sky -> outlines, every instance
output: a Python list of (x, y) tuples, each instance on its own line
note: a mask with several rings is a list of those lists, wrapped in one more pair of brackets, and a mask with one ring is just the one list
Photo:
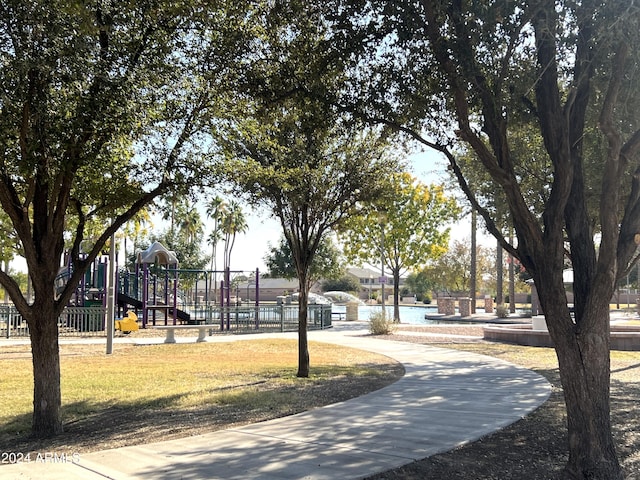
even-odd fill
[[(257, 268), (262, 272), (266, 271), (264, 259), (270, 245), (277, 245), (282, 231), (278, 220), (271, 217), (267, 208), (263, 212), (245, 210), (249, 227), (246, 234), (238, 234), (232, 251), (231, 270), (253, 271)], [(449, 177), (446, 169), (446, 160), (439, 153), (433, 152), (415, 153), (408, 158), (413, 174), (424, 183), (441, 183)], [(451, 240), (464, 240), (471, 238), (470, 216), (468, 215), (451, 226)], [(489, 237), (482, 234), (479, 227), (478, 236), (478, 244), (489, 245)], [(204, 239), (208, 236), (210, 230), (207, 230)], [(221, 258), (217, 265), (223, 264)]]
[[(231, 269), (237, 271), (252, 272), (258, 269), (262, 272), (267, 272), (264, 258), (271, 245), (277, 245), (282, 231), (279, 221), (271, 216), (267, 208), (261, 211), (251, 210), (245, 206), (245, 214), (247, 218), (248, 228), (246, 233), (237, 235), (232, 252), (231, 263)], [(412, 169), (411, 173), (424, 183), (440, 183), (447, 179), (446, 160), (438, 152), (428, 151), (409, 155), (408, 160)], [(470, 239), (470, 216), (467, 215), (451, 226), (451, 240), (457, 240), (461, 241)], [(26, 271), (26, 264), (22, 258), (17, 258), (12, 263), (11, 267), (18, 270)], [(479, 227), (478, 236), (478, 244), (489, 245), (490, 237), (482, 233)], [(211, 229), (207, 227), (206, 215), (202, 206), (201, 214), (205, 225), (205, 233), (202, 238), (206, 239), (209, 235)], [(221, 269), (223, 246), (218, 246), (219, 256), (217, 264)], [(154, 222), (154, 227), (160, 230), (164, 228), (160, 223)], [(209, 246), (203, 245), (204, 250), (208, 252)], [(378, 268), (374, 264), (371, 268)]]

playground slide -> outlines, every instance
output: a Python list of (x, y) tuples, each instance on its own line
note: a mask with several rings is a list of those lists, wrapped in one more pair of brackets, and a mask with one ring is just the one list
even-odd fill
[[(125, 310), (127, 306), (131, 306), (140, 309), (143, 307), (143, 301), (120, 292), (118, 292), (117, 297), (117, 304)], [(191, 315), (187, 312), (180, 309), (176, 309), (176, 314), (177, 318), (187, 323), (191, 322)], [(169, 314), (172, 315), (173, 313), (173, 309), (169, 309)]]
[[(177, 318), (187, 323), (189, 323), (191, 319), (191, 315), (188, 313), (180, 309), (176, 309), (176, 314)], [(170, 311), (171, 315), (173, 313), (173, 309), (171, 309)]]
[(120, 292), (117, 292), (117, 304), (122, 307), (126, 309), (126, 306), (132, 306), (136, 308), (142, 308), (143, 304), (141, 300), (135, 298)]

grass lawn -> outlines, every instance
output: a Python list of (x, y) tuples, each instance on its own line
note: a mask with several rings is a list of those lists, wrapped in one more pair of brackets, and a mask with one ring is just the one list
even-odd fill
[[(260, 339), (225, 343), (162, 344), (141, 346), (117, 344), (112, 355), (104, 354), (104, 345), (61, 345), (61, 377), (65, 431), (58, 441), (74, 444), (76, 452), (104, 448), (134, 441), (126, 436), (128, 432), (137, 436), (146, 431), (144, 441), (163, 440), (196, 422), (210, 430), (287, 415), (336, 401), (346, 399), (391, 383), (402, 374), (402, 366), (383, 356), (327, 344), (310, 342), (311, 378), (297, 378), (297, 340)], [(8, 346), (0, 349), (0, 364), (3, 372), (0, 401), (0, 447), (15, 446), (15, 441), (26, 442), (25, 448), (43, 448), (43, 444), (30, 444), (26, 437), (30, 429), (33, 390), (31, 361), (28, 347)], [(83, 438), (94, 432), (90, 443)]]

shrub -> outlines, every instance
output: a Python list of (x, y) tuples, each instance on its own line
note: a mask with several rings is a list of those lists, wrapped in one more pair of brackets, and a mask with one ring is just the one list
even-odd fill
[(347, 275), (337, 279), (327, 279), (323, 281), (322, 286), (322, 291), (334, 291), (355, 292), (359, 292), (361, 287), (359, 281), (354, 277)]
[(388, 335), (394, 332), (396, 327), (392, 320), (387, 317), (383, 312), (377, 312), (372, 314), (369, 319), (369, 329), (371, 334), (376, 335)]
[(508, 305), (500, 304), (496, 306), (496, 313), (497, 317), (502, 318), (507, 318), (509, 315), (509, 309)]

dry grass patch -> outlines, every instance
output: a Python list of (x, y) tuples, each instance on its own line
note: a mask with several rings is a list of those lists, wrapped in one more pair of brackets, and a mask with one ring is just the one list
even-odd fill
[(356, 396), (389, 384), (403, 374), (402, 366), (384, 356), (327, 344), (310, 342), (312, 370), (311, 378), (297, 379), (297, 344), (296, 340), (264, 339), (238, 342), (140, 346), (117, 345), (112, 355), (105, 355), (103, 345), (62, 345), (61, 352), (64, 434), (47, 442), (33, 442), (28, 439), (32, 404), (32, 369), (27, 347), (13, 347), (0, 351), (0, 363), (4, 372), (0, 394), (0, 448), (15, 450), (18, 446), (35, 451), (60, 445), (81, 452), (134, 443), (156, 441), (284, 416)]

